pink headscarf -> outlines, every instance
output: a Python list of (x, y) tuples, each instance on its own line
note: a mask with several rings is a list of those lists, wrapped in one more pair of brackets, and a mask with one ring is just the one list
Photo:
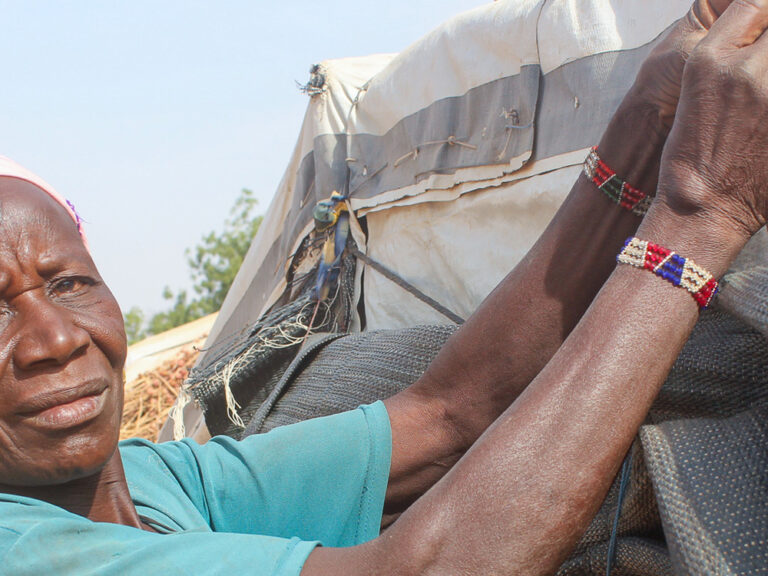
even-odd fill
[(44, 191), (65, 209), (76, 225), (79, 233), (86, 249), (89, 249), (87, 238), (83, 227), (81, 218), (76, 211), (73, 204), (57, 193), (54, 188), (33, 173), (6, 157), (0, 155), (0, 177), (11, 177), (26, 181), (31, 183)]

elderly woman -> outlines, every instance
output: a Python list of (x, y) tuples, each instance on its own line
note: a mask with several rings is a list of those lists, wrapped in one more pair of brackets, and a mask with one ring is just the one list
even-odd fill
[[(44, 183), (10, 162), (0, 163), (0, 322), (0, 574), (308, 574), (550, 574), (558, 568), (595, 514), (638, 428), (695, 322), (699, 308), (709, 302), (718, 277), (768, 215), (768, 125), (752, 121), (768, 114), (768, 0), (736, 1), (714, 22), (728, 2), (700, 1), (653, 53), (611, 123), (591, 162), (596, 182), (613, 169), (633, 184), (620, 187), (623, 209), (610, 202), (583, 176), (540, 241), (447, 345), (421, 380), (393, 398), (352, 412), (300, 424), (238, 442), (216, 438), (203, 447), (188, 441), (155, 445), (140, 440), (117, 445), (122, 402), (122, 372), (126, 349), (120, 310), (89, 257), (76, 213)], [(643, 190), (657, 190), (656, 199), (639, 227)], [(623, 239), (636, 231), (637, 240), (629, 241), (614, 264)]]

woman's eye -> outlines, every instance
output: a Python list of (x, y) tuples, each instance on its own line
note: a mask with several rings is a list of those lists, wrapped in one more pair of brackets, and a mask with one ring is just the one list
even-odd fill
[(80, 291), (87, 286), (92, 285), (92, 281), (90, 279), (78, 277), (71, 277), (58, 280), (53, 284), (52, 289), (53, 293), (60, 295), (64, 295), (76, 293)]

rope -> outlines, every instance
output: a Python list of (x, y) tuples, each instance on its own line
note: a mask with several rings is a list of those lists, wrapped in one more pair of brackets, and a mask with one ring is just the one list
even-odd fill
[(411, 157), (414, 159), (418, 158), (420, 148), (426, 146), (442, 145), (446, 144), (450, 146), (454, 146), (457, 145), (472, 150), (477, 150), (477, 146), (474, 145), (467, 142), (463, 142), (452, 135), (445, 139), (425, 142), (416, 147), (412, 150), (400, 157), (393, 163), (393, 167), (398, 167), (403, 162)]
[(177, 441), (182, 439), (185, 435), (184, 410), (187, 405), (193, 400), (182, 385), (177, 399), (169, 413), (169, 418), (173, 424), (173, 440)]
[(395, 273), (369, 257), (360, 251), (355, 245), (349, 247), (351, 254), (374, 269), (385, 277), (405, 290), (456, 324), (464, 324), (464, 319), (424, 293), (414, 286), (403, 279)]
[(626, 456), (621, 469), (621, 477), (619, 489), (619, 493), (617, 499), (617, 506), (610, 538), (606, 563), (606, 576), (610, 576), (611, 572), (616, 560), (616, 545), (618, 536), (619, 522), (621, 514), (621, 509), (630, 480), (632, 461), (632, 453), (630, 448), (630, 453)]
[(514, 130), (527, 130), (533, 126), (533, 122), (528, 122), (530, 123), (524, 125), (520, 125), (512, 123), (505, 125), (505, 129), (507, 132), (507, 136), (505, 144), (503, 148), (497, 156), (496, 159), (501, 161), (503, 159), (509, 146)]
[[(192, 399), (190, 391), (193, 387), (204, 382), (219, 384), (223, 392), (228, 420), (237, 428), (246, 428), (240, 413), (242, 407), (237, 401), (232, 390), (232, 383), (240, 377), (240, 373), (258, 356), (269, 350), (287, 349), (302, 344), (310, 334), (314, 333), (314, 329), (324, 326), (331, 321), (331, 306), (340, 292), (338, 288), (330, 302), (314, 302), (305, 297), (291, 303), (294, 307), (288, 316), (282, 318), (266, 315), (257, 325), (259, 329), (250, 332), (249, 345), (226, 360), (216, 360), (212, 365), (213, 374), (194, 382), (189, 378), (185, 383), (176, 406), (172, 410), (172, 417), (174, 421), (174, 437), (179, 438), (184, 436), (183, 419), (183, 409)], [(317, 324), (318, 310), (322, 310), (322, 320)], [(210, 371), (209, 367), (200, 372)], [(286, 312), (283, 307), (279, 311)]]

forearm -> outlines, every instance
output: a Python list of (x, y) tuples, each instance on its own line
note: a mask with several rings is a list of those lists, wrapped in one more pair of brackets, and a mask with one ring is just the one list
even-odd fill
[[(420, 575), (435, 574), (553, 574), (582, 534), (603, 499), (630, 444), (696, 320), (699, 309), (689, 293), (672, 282), (694, 288), (707, 280), (706, 274), (677, 260), (648, 260), (644, 257), (631, 262), (644, 269), (618, 265), (568, 339), (520, 396), (477, 441), (461, 460), (378, 540), (343, 554), (347, 573)], [(768, 221), (767, 165), (768, 133), (764, 123), (754, 122), (768, 111), (765, 82), (768, 71), (768, 0), (732, 3), (687, 60), (680, 102), (664, 153), (658, 198), (636, 235), (688, 257), (719, 278), (748, 238)], [(306, 565), (309, 574), (332, 573), (334, 551), (318, 550)], [(680, 29), (692, 27), (690, 19)], [(653, 261), (652, 272), (644, 267)]]
[[(623, 457), (696, 320), (698, 309), (691, 295), (646, 271), (619, 265), (568, 340), (515, 403), (494, 424), (443, 479), (396, 522), (381, 545), (412, 561), (396, 568), (400, 574), (480, 574), (484, 573), (553, 574), (575, 545), (602, 502)], [(695, 218), (683, 219), (668, 214), (648, 220), (637, 235), (677, 250), (719, 276), (744, 242), (738, 232), (703, 230)]]
[[(548, 362), (580, 319), (614, 268), (616, 253), (627, 237), (633, 235), (641, 221), (640, 217), (616, 205), (582, 173), (550, 224), (526, 256), (486, 299), (466, 323), (445, 346), (416, 388), (428, 388), (443, 398), (448, 398), (456, 413), (451, 415), (460, 428), (467, 431), (467, 448), (502, 411), (506, 409)], [(635, 111), (630, 103), (614, 117), (598, 147), (601, 156), (616, 172), (641, 190), (654, 194), (658, 178), (659, 166), (665, 135), (642, 130), (644, 115)]]
[[(546, 364), (579, 320), (615, 265), (615, 256), (626, 237), (633, 234), (641, 220), (638, 216), (615, 205), (582, 174), (547, 229), (529, 253), (487, 298), (461, 329), (448, 341), (422, 378), (406, 392), (387, 401), (393, 424), (393, 466), (389, 484), (387, 513), (397, 513), (435, 482), (513, 401)], [(649, 125), (649, 112), (636, 105), (630, 97), (616, 114), (599, 145), (599, 153), (617, 173), (642, 190), (653, 192), (656, 186), (661, 152), (665, 135), (661, 130), (648, 132), (640, 127)], [(424, 422), (441, 419), (449, 425), (428, 435), (424, 433)], [(420, 434), (422, 441), (416, 450), (411, 444), (414, 434)], [(423, 414), (423, 410), (435, 410), (435, 404), (442, 414)]]

